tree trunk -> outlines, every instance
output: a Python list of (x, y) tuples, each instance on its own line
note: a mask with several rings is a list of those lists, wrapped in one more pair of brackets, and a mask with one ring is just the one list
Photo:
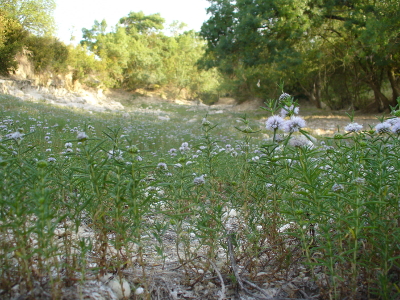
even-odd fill
[(318, 75), (315, 82), (314, 83), (315, 102), (316, 107), (320, 109), (322, 108), (321, 97), (321, 82), (319, 74)]
[(392, 90), (392, 102), (395, 104), (397, 104), (397, 98), (400, 97), (400, 87), (398, 81), (397, 83), (395, 72), (393, 67), (390, 67), (387, 72), (388, 78), (390, 82)]
[(322, 109), (321, 94), (321, 86), (319, 76), (318, 76), (316, 80), (313, 82), (311, 90), (306, 88), (300, 83), (300, 85), (302, 88), (304, 92), (314, 106), (315, 104), (316, 108)]
[(389, 101), (389, 100), (381, 91), (381, 83), (376, 80), (372, 80), (368, 81), (369, 86), (371, 87), (374, 93), (374, 100), (375, 98), (374, 106), (377, 107), (378, 111), (381, 112), (387, 109), (389, 109), (391, 104), (394, 104)]
[(377, 67), (372, 61), (367, 61), (366, 64), (359, 62), (359, 64), (363, 70), (366, 76), (365, 82), (370, 86), (374, 93), (375, 102), (371, 105), (376, 108), (380, 113), (385, 110), (390, 109), (390, 105), (393, 105), (393, 102), (388, 99), (381, 91), (381, 86), (383, 78), (383, 74), (385, 73), (385, 69), (381, 67)]

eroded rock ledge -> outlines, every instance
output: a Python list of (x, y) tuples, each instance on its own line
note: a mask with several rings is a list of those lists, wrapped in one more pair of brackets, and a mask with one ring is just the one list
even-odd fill
[(105, 96), (102, 89), (90, 91), (85, 90), (71, 91), (61, 86), (56, 85), (40, 86), (35, 86), (31, 80), (4, 79), (0, 79), (0, 93), (14, 96), (26, 101), (42, 101), (53, 104), (70, 107), (79, 108), (96, 111), (105, 111), (109, 110), (118, 111), (124, 110), (124, 105)]

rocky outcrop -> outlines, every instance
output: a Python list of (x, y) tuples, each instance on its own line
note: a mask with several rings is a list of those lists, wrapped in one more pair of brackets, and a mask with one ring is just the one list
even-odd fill
[(77, 91), (71, 91), (65, 88), (62, 83), (56, 84), (49, 84), (45, 86), (38, 86), (33, 84), (32, 80), (0, 79), (0, 93), (14, 96), (26, 101), (43, 101), (52, 104), (95, 111), (118, 110), (125, 110), (122, 104), (116, 101), (110, 99), (105, 96), (102, 89), (98, 89), (91, 91), (80, 89)]

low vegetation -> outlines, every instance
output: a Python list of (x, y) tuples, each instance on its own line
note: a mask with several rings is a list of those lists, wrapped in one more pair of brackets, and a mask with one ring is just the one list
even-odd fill
[[(183, 283), (192, 286), (210, 281), (217, 292), (201, 298), (222, 299), (229, 288), (265, 299), (268, 285), (284, 281), (297, 285), (290, 293), (277, 288), (272, 296), (287, 298), (351, 299), (394, 299), (399, 296), (399, 143), (400, 124), (397, 107), (375, 127), (363, 128), (352, 119), (332, 137), (316, 139), (307, 132), (304, 119), (297, 115), (299, 107), (287, 93), (279, 98), (266, 104), (271, 114), (263, 127), (249, 119), (236, 116), (203, 115), (188, 111), (168, 118), (162, 114), (83, 114), (42, 105), (19, 102), (16, 98), (1, 96), (0, 187), (0, 292), (3, 299), (30, 294), (40, 286), (53, 299), (61, 298), (68, 287), (85, 284), (90, 278), (100, 278), (111, 273), (122, 282), (126, 278), (129, 286), (136, 292), (132, 299), (159, 299), (151, 284), (150, 267), (167, 268), (173, 254), (177, 268), (184, 272)], [(140, 280), (130, 281), (126, 275), (129, 270), (140, 270)]]

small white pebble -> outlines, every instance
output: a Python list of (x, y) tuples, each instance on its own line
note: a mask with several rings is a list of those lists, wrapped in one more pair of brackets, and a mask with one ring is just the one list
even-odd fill
[(144, 293), (144, 289), (141, 287), (137, 288), (135, 291), (135, 295), (139, 295), (143, 293)]

